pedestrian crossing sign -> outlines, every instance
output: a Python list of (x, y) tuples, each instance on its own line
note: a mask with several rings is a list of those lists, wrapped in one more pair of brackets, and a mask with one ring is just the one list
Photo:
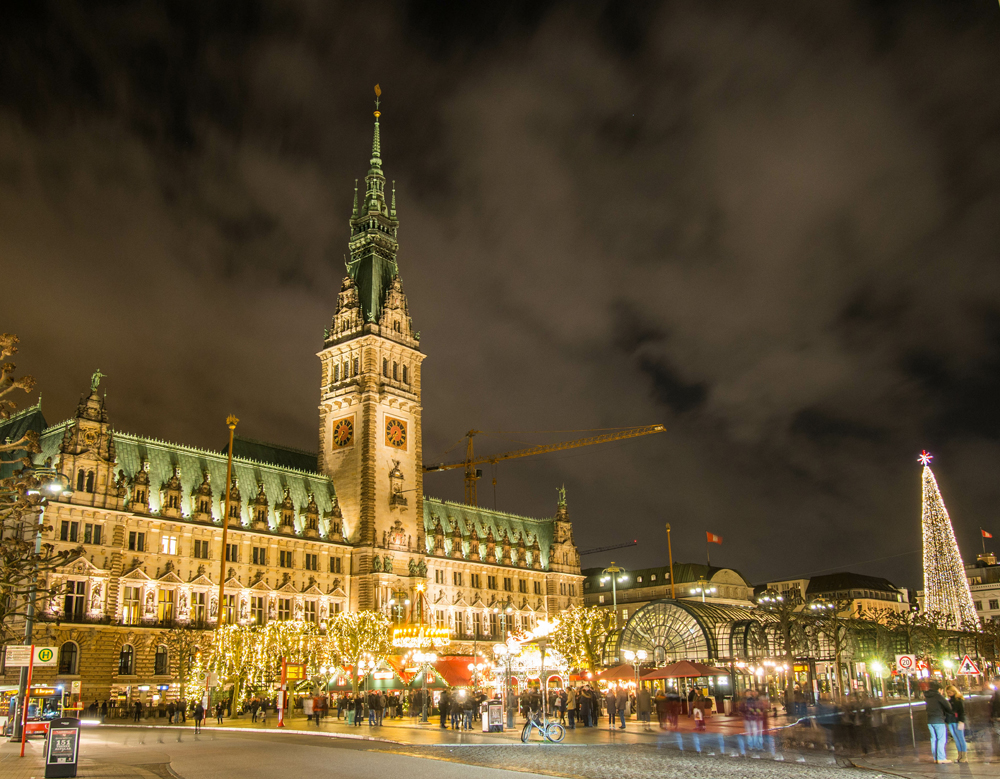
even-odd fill
[(980, 671), (967, 653), (963, 658), (958, 673), (966, 675), (979, 675)]

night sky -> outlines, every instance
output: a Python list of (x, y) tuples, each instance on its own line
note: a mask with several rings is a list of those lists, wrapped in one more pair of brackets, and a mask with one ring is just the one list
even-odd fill
[[(673, 523), (676, 560), (703, 562), (706, 530), (724, 536), (711, 561), (737, 568), (753, 581), (848, 569), (920, 586), (920, 449), (929, 449), (965, 558), (975, 556), (981, 525), (1000, 537), (1000, 12), (996, 3), (854, 2), (415, 3), (241, 2), (34, 3), (0, 12), (0, 262), (4, 291), (0, 329), (21, 335), (20, 369), (36, 376), (50, 424), (70, 416), (94, 369), (102, 369), (112, 424), (119, 430), (215, 449), (224, 444), (226, 413), (237, 413), (242, 435), (315, 450), (320, 350), (343, 275), (353, 183), (369, 169), (374, 83), (382, 86), (382, 153), (387, 176), (397, 182), (401, 277), (424, 353), (424, 461), (460, 460), (465, 430), (518, 431), (479, 438), (483, 452), (587, 435), (570, 431), (664, 423), (667, 434), (505, 463), (498, 468), (497, 507), (528, 515), (550, 515), (564, 483), (581, 549), (638, 538), (638, 549), (584, 558), (584, 565), (666, 563), (664, 522)], [(426, 493), (461, 500), (460, 472), (427, 475)], [(481, 504), (494, 505), (490, 479), (481, 482)]]

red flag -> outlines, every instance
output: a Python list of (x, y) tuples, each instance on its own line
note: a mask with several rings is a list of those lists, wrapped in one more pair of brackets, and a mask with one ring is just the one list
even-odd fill
[(715, 543), (721, 545), (722, 543), (722, 537), (714, 534), (710, 532), (707, 532), (707, 543)]
[(983, 538), (993, 538), (992, 534), (986, 531), (981, 529), (981, 531)]

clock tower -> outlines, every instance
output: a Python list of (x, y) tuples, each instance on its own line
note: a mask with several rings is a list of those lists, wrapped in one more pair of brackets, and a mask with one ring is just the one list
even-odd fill
[(325, 333), (324, 348), (319, 354), (322, 371), (321, 386), (319, 460), (320, 470), (332, 478), (343, 517), (344, 538), (355, 545), (350, 572), (356, 579), (352, 608), (383, 608), (399, 582), (424, 555), (421, 425), (421, 364), (424, 356), (419, 349), (419, 333), (414, 333), (397, 266), (398, 230), (394, 185), (387, 204), (380, 146), (380, 112), (376, 109), (372, 153), (363, 199), (359, 204), (357, 182), (350, 221), (349, 258), (330, 329)]

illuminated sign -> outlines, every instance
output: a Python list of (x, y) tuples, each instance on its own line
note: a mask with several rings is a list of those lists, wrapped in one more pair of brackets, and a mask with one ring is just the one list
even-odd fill
[(420, 649), (432, 647), (441, 647), (450, 644), (450, 630), (446, 628), (434, 628), (421, 625), (416, 626), (405, 626), (395, 628), (393, 632), (392, 645), (397, 648), (410, 649)]
[(394, 676), (393, 672), (389, 671), (377, 671), (372, 674), (373, 678), (377, 680), (383, 680), (392, 679)]

